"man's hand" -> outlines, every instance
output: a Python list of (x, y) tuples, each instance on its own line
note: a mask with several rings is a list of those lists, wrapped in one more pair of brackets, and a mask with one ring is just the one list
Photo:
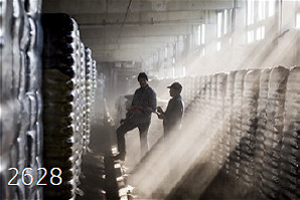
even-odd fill
[(159, 105), (156, 109), (157, 112), (161, 114), (164, 113), (161, 107)]
[(159, 119), (163, 119), (164, 117), (164, 113), (161, 107), (159, 105), (156, 109), (156, 113)]
[(125, 123), (125, 119), (121, 119), (120, 122), (121, 125)]

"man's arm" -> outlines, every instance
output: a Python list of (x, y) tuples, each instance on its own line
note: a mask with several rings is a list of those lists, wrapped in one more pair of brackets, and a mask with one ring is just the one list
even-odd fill
[(159, 119), (164, 119), (165, 114), (161, 107), (159, 105), (156, 110), (156, 113)]
[(133, 106), (137, 105), (138, 101), (137, 103), (138, 99), (138, 96), (137, 91), (139, 90), (136, 90), (134, 94), (133, 99), (131, 105), (132, 106)]
[(151, 113), (156, 111), (156, 104), (157, 106), (156, 97), (156, 93), (152, 90), (151, 89), (151, 94), (149, 96), (150, 99), (149, 100), (147, 103), (148, 104), (145, 108), (145, 111)]
[(150, 112), (155, 112), (157, 104), (156, 95), (157, 94), (153, 91), (151, 102), (151, 107), (152, 111)]

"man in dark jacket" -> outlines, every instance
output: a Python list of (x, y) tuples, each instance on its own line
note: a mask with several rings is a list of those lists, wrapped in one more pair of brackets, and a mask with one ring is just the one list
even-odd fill
[(129, 131), (135, 129), (133, 128), (138, 128), (139, 130), (141, 145), (141, 156), (143, 157), (148, 151), (148, 146), (147, 135), (151, 120), (151, 116), (152, 112), (155, 112), (156, 106), (156, 94), (152, 88), (148, 84), (148, 79), (147, 74), (143, 72), (138, 75), (138, 79), (140, 86), (135, 92), (132, 102), (131, 106), (128, 110), (126, 115), (126, 119), (121, 121), (120, 127), (116, 130), (117, 134), (117, 140), (119, 153), (116, 158), (124, 161), (126, 155), (125, 134)]
[(167, 179), (169, 182), (173, 182), (177, 178), (179, 173), (177, 164), (171, 160), (169, 160), (169, 157), (173, 157), (169, 153), (171, 152), (169, 148), (168, 147), (164, 145), (165, 139), (166, 138), (170, 137), (173, 131), (177, 131), (180, 129), (181, 123), (182, 118), (184, 110), (184, 104), (183, 102), (180, 94), (182, 90), (182, 86), (179, 82), (175, 82), (168, 86), (170, 95), (172, 97), (169, 101), (165, 112), (159, 105), (156, 112), (158, 116), (159, 119), (163, 119), (163, 123), (164, 135), (160, 140), (159, 144), (163, 144), (163, 153), (168, 163), (169, 164), (165, 166), (168, 171)]
[(164, 112), (160, 106), (157, 107), (157, 114), (159, 119), (163, 119), (164, 137), (168, 136), (172, 130), (177, 130), (180, 128), (182, 116), (183, 116), (183, 111), (184, 107), (182, 99), (180, 94), (182, 90), (182, 86), (179, 82), (175, 82), (170, 86), (168, 86), (170, 95), (172, 97), (169, 101), (166, 110)]

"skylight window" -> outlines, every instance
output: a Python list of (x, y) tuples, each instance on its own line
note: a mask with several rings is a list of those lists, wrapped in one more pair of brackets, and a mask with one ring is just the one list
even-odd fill
[(275, 12), (275, 0), (269, 0), (268, 3), (268, 9), (269, 13), (268, 11), (268, 16), (270, 17), (274, 16)]
[(250, 25), (254, 23), (254, 5), (255, 1), (253, 0), (248, 0), (247, 3), (247, 25)]
[(217, 37), (220, 38), (222, 34), (222, 21), (223, 13), (222, 12), (218, 12), (217, 17)]
[(295, 27), (298, 29), (300, 29), (300, 13), (297, 13), (296, 16), (296, 22)]

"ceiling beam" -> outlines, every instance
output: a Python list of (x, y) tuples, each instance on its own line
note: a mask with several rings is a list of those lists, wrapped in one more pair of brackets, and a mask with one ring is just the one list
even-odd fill
[(104, 26), (115, 25), (123, 25), (121, 24), (128, 25), (158, 24), (179, 23), (201, 23), (204, 19), (205, 11), (179, 11), (175, 12), (171, 11), (171, 12), (165, 11), (167, 12), (149, 12), (133, 13), (129, 13), (127, 17), (125, 23), (124, 21), (125, 13), (96, 14), (76, 14), (72, 15), (78, 24), (83, 25), (100, 25)]
[(135, 51), (139, 49), (136, 49), (132, 51), (109, 51), (97, 50), (93, 50), (93, 59), (94, 59), (98, 62), (106, 62), (125, 61), (142, 61), (148, 54), (148, 56), (153, 55), (153, 50), (147, 49), (143, 48), (145, 49), (140, 49), (141, 53), (139, 54)]
[(84, 40), (85, 45), (91, 49), (94, 55), (98, 55), (99, 60), (108, 62), (114, 59), (125, 61), (138, 61), (142, 58), (148, 57), (156, 53), (170, 43), (174, 42), (176, 38), (174, 37), (136, 37), (132, 38), (122, 38), (118, 44), (116, 40), (109, 42), (102, 40), (98, 40), (97, 38), (87, 39)]
[[(91, 45), (85, 44), (88, 45), (91, 49), (96, 50), (108, 50), (106, 51), (115, 50), (122, 51), (131, 50), (129, 51), (136, 50), (145, 50), (143, 49), (152, 50), (159, 49), (163, 47), (163, 44), (161, 43), (146, 43), (148, 44), (142, 43), (134, 43), (132, 44), (120, 44), (122, 45), (114, 44), (89, 44)], [(141, 52), (142, 51), (138, 52), (141, 53)]]
[[(126, 13), (130, 0), (111, 0), (107, 1), (101, 0), (71, 0), (73, 1), (65, 0), (47, 0), (43, 2), (43, 7), (42, 11), (45, 13), (54, 11), (67, 13), (68, 14), (86, 14), (91, 13), (95, 14), (104, 13)], [(225, 9), (234, 8), (234, 0), (174, 0), (170, 1), (162, 0), (134, 0), (130, 8), (130, 12), (146, 12), (169, 11), (191, 11)]]
[[(176, 38), (175, 36), (149, 36), (147, 37), (122, 37), (119, 42), (119, 44), (124, 44), (141, 43), (145, 44), (150, 43), (163, 43), (167, 42), (168, 43), (173, 42), (177, 39)], [(100, 44), (115, 44), (117, 43), (116, 38), (109, 37), (105, 38), (89, 38), (85, 37), (83, 38), (85, 43), (97, 45)]]
[(234, 7), (234, 0), (71, 0), (47, 0), (43, 2), (42, 13), (65, 13), (74, 18), (78, 25), (80, 32), (80, 37), (86, 46), (92, 49), (94, 59), (100, 62), (133, 61), (139, 61), (153, 55), (170, 43), (177, 41), (179, 36), (188, 35), (193, 34), (196, 29), (195, 27), (206, 22), (208, 16), (214, 16), (217, 10), (229, 9)]
[[(187, 35), (192, 33), (192, 28), (193, 27), (188, 24), (182, 24), (178, 25), (159, 25), (137, 26), (126, 26), (121, 29), (121, 27), (110, 26), (106, 27), (100, 26), (83, 26), (79, 25), (79, 28), (81, 32), (81, 36), (85, 38), (106, 38), (111, 37), (109, 38), (130, 37), (141, 37), (166, 36)], [(121, 31), (121, 36), (120, 34)]]

